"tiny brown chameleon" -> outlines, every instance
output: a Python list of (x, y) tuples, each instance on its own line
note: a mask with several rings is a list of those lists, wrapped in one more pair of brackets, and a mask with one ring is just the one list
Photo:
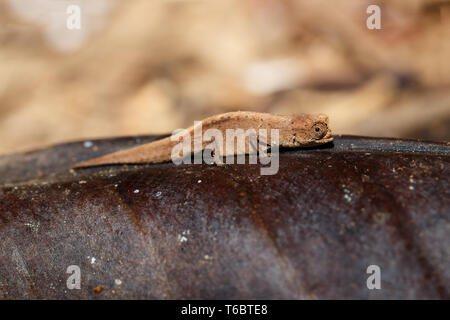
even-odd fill
[[(224, 133), (229, 129), (237, 130), (238, 129), (246, 130), (253, 129), (257, 132), (261, 129), (265, 129), (270, 132), (271, 129), (278, 129), (279, 137), (279, 146), (288, 148), (316, 146), (333, 141), (331, 131), (328, 126), (328, 117), (322, 114), (316, 115), (301, 114), (289, 115), (280, 115), (265, 113), (241, 111), (237, 111), (211, 116), (201, 121), (202, 127), (202, 134), (209, 129), (216, 129)], [(162, 139), (127, 149), (112, 153), (76, 164), (75, 168), (113, 164), (154, 163), (159, 163), (171, 161), (173, 148), (180, 142), (167, 137)], [(244, 151), (233, 148), (233, 153), (227, 152), (228, 147), (224, 146), (223, 151), (219, 156), (227, 156), (239, 154), (240, 151), (248, 155), (253, 149), (247, 145)], [(186, 130), (194, 144), (194, 133), (195, 125)], [(200, 149), (203, 150), (212, 140), (201, 141)], [(269, 141), (271, 135), (267, 135), (266, 140)], [(245, 139), (248, 144), (249, 139)]]

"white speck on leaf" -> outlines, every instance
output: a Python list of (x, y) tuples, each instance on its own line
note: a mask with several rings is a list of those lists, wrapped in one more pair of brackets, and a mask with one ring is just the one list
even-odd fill
[(122, 281), (119, 279), (115, 279), (115, 284), (118, 286), (122, 284)]
[(33, 232), (37, 232), (39, 229), (40, 223), (38, 222), (36, 223), (30, 222), (26, 223), (24, 225), (30, 228)]
[(89, 141), (85, 141), (83, 144), (84, 147), (87, 148), (91, 148), (93, 146), (93, 142)]
[[(349, 202), (353, 201), (352, 200), (351, 193), (351, 191), (345, 188), (344, 189), (344, 198)], [(345, 185), (342, 186), (345, 187)]]

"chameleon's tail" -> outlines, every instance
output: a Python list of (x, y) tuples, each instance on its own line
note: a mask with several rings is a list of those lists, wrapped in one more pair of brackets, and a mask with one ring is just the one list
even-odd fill
[(97, 166), (116, 164), (126, 164), (149, 163), (157, 163), (171, 161), (171, 143), (170, 138), (160, 140), (124, 150), (119, 151), (78, 163), (73, 168), (79, 168)]

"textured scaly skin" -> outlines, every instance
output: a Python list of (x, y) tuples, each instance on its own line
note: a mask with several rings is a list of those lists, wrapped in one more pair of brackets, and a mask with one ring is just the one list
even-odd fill
[[(279, 145), (283, 147), (306, 147), (320, 145), (332, 141), (331, 131), (328, 127), (328, 117), (322, 114), (316, 115), (299, 114), (295, 115), (278, 115), (267, 113), (249, 112), (239, 111), (220, 114), (207, 118), (202, 121), (202, 138), (204, 132), (209, 129), (217, 129), (221, 131), (225, 141), (226, 139), (226, 129), (242, 129), (245, 131), (249, 129), (254, 129), (258, 133), (258, 129), (266, 129), (269, 133), (266, 141), (270, 141), (270, 129), (279, 129)], [(112, 164), (153, 163), (159, 163), (171, 161), (172, 155), (172, 150), (180, 141), (171, 141), (171, 137), (167, 137), (159, 140), (128, 149), (119, 151), (79, 163), (75, 166), (76, 168)], [(239, 150), (234, 150), (234, 154), (250, 153), (251, 148), (248, 144), (248, 139), (246, 139), (246, 147), (245, 151)], [(194, 150), (194, 125), (187, 130), (191, 138), (192, 146), (191, 150)], [(201, 148), (202, 151), (211, 141), (203, 141)], [(224, 142), (224, 152), (221, 156), (229, 156), (226, 151), (226, 142)]]

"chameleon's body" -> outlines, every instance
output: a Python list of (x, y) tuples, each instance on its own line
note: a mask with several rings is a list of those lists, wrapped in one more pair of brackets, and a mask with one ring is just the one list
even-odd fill
[[(294, 115), (278, 115), (266, 113), (248, 112), (243, 112), (239, 111), (216, 115), (202, 120), (202, 134), (209, 129), (216, 129), (223, 133), (225, 139), (227, 129), (242, 129), (245, 131), (249, 129), (254, 129), (258, 135), (259, 129), (266, 129), (268, 133), (267, 142), (270, 142), (270, 129), (279, 129), (279, 145), (282, 147), (306, 147), (320, 145), (332, 141), (331, 131), (328, 127), (328, 117), (325, 115), (308, 115), (304, 114)], [(152, 142), (128, 149), (119, 151), (86, 161), (79, 163), (74, 167), (83, 167), (104, 165), (109, 164), (154, 163), (158, 163), (171, 161), (173, 149), (180, 141), (172, 141), (171, 136), (163, 139)], [(232, 154), (227, 153), (227, 149), (224, 145), (223, 152), (220, 156), (227, 156), (244, 153), (248, 154), (252, 148), (248, 144), (249, 139), (246, 139), (246, 147), (245, 151), (235, 149)], [(194, 126), (187, 129), (191, 139), (193, 145), (194, 143)], [(204, 149), (212, 140), (207, 141), (203, 141), (200, 149)]]

